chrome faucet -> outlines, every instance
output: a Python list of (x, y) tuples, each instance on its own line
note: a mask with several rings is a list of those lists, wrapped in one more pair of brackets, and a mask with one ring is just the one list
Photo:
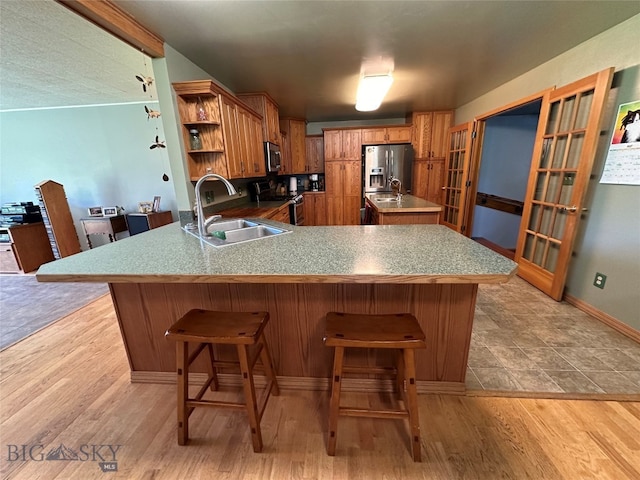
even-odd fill
[(235, 188), (227, 179), (220, 175), (213, 173), (209, 173), (201, 177), (197, 182), (195, 186), (196, 203), (198, 230), (201, 237), (206, 236), (206, 228), (212, 223), (220, 219), (222, 215), (214, 215), (206, 220), (204, 219), (204, 215), (200, 190), (202, 184), (209, 178), (215, 178), (221, 180), (228, 190), (229, 195), (236, 195), (237, 193)]

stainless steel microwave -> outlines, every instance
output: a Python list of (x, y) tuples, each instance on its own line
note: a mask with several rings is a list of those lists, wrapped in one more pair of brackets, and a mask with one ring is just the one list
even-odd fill
[(267, 172), (278, 172), (281, 167), (281, 156), (280, 149), (278, 145), (271, 142), (264, 142), (265, 153), (266, 161), (266, 168)]

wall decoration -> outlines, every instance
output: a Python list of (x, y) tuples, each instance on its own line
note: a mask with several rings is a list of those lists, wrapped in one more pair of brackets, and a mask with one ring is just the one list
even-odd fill
[[(141, 82), (144, 93), (149, 93), (150, 100), (154, 101), (153, 93), (150, 87), (154, 84), (154, 78), (148, 74), (148, 68), (146, 60), (146, 56), (142, 51), (143, 57), (144, 69), (145, 73), (143, 74), (135, 75), (136, 79)], [(155, 141), (149, 146), (150, 150), (166, 148), (165, 141), (159, 139), (158, 126), (156, 122), (155, 129)], [(161, 115), (160, 111), (152, 109), (145, 105), (144, 107), (147, 117), (147, 121), (152, 120), (158, 120)], [(167, 182), (169, 181), (169, 177), (165, 171), (161, 177), (163, 181)]]
[(153, 209), (153, 203), (151, 202), (139, 202), (138, 207), (138, 211), (141, 213), (152, 213)]
[(103, 207), (102, 210), (102, 215), (106, 217), (109, 216), (116, 216), (120, 213), (118, 213), (118, 209), (117, 205), (112, 207)]
[(101, 206), (99, 207), (90, 207), (88, 208), (88, 212), (89, 216), (102, 216), (102, 208)]
[(611, 142), (601, 178), (599, 183), (614, 184), (640, 185), (640, 100), (619, 105)]
[(155, 143), (154, 143), (149, 147), (150, 149), (161, 148), (166, 148), (166, 146), (164, 143), (164, 141), (159, 141), (159, 137), (156, 135), (155, 139)]
[(151, 109), (149, 109), (145, 104), (145, 111), (147, 114), (147, 118), (148, 120), (152, 118), (159, 118), (161, 115), (162, 114), (158, 111)]
[[(147, 87), (151, 86), (153, 83), (154, 79), (150, 76), (136, 75), (136, 79), (138, 79), (142, 84), (143, 92), (147, 93)], [(146, 68), (146, 64), (145, 62), (145, 66)]]

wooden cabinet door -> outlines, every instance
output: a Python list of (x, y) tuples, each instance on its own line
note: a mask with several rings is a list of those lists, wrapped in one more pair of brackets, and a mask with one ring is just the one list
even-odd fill
[(280, 138), (280, 131), (278, 110), (278, 106), (267, 98), (265, 108), (265, 117), (264, 121), (266, 125), (267, 131), (267, 140), (276, 144), (279, 144)]
[(318, 226), (326, 224), (326, 204), (325, 206), (326, 197), (325, 193), (304, 193), (304, 211), (305, 225), (310, 226)]
[(326, 193), (320, 193), (318, 194), (314, 194), (315, 213), (314, 220), (314, 225), (321, 226), (327, 224), (327, 220), (326, 205)]
[(361, 129), (356, 129), (352, 130), (342, 130), (342, 144), (343, 158), (351, 160), (361, 160), (362, 154)]
[(239, 143), (239, 133), (237, 115), (237, 108), (235, 103), (223, 96), (221, 100), (222, 114), (222, 119), (224, 134), (224, 150), (228, 166), (229, 178), (242, 178), (242, 167), (239, 161), (239, 156), (241, 151), (241, 147)]
[(343, 221), (342, 225), (360, 225), (361, 221), (360, 220), (361, 215), (360, 214), (361, 203), (362, 199), (359, 195), (357, 196), (345, 196), (343, 200), (343, 206), (344, 210), (343, 215)]
[(250, 132), (251, 152), (251, 162), (249, 165), (249, 169), (254, 177), (261, 176), (266, 176), (266, 164), (262, 139), (263, 132), (262, 127), (262, 123), (259, 118), (252, 115), (250, 117)]
[(255, 94), (237, 94), (238, 98), (256, 112), (262, 116), (261, 127), (261, 142), (269, 141), (279, 145), (280, 138), (279, 131), (280, 133), (278, 110), (277, 104), (265, 93), (257, 93)]
[(415, 159), (413, 163), (412, 195), (426, 200), (427, 198), (428, 177), (429, 173), (429, 162), (425, 159)]
[(412, 115), (413, 129), (413, 145), (415, 154), (415, 158), (428, 158), (431, 150), (431, 136), (433, 117), (433, 112), (417, 112)]
[(324, 132), (324, 155), (325, 161), (341, 160), (342, 156), (342, 134), (340, 130), (331, 130)]
[[(411, 143), (412, 131), (412, 126), (399, 126), (397, 127), (388, 127), (386, 133), (386, 143)], [(363, 144), (365, 143), (363, 138)]]
[(433, 117), (431, 143), (431, 157), (440, 158), (445, 158), (447, 154), (449, 137), (448, 133), (452, 123), (453, 111), (438, 111), (433, 113)]
[(305, 226), (315, 226), (315, 200), (314, 195), (305, 193), (304, 198), (303, 208), (304, 222)]
[(250, 166), (252, 163), (252, 150), (250, 138), (252, 128), (249, 114), (243, 107), (237, 107), (238, 136), (238, 143), (240, 147), (238, 162), (240, 166), (242, 177), (246, 177), (250, 171)]
[(428, 179), (426, 197), (422, 197), (428, 201), (439, 204), (442, 204), (442, 198), (444, 182), (444, 158), (440, 159), (434, 159), (428, 162)]
[(360, 197), (362, 188), (361, 180), (362, 176), (361, 167), (361, 161), (349, 161), (343, 162), (343, 178), (342, 191), (345, 196), (355, 196)]
[(386, 143), (387, 137), (387, 128), (367, 128), (361, 130), (361, 143), (364, 145), (379, 144)]
[(354, 161), (332, 162), (328, 162), (325, 166), (326, 202), (327, 214), (327, 225), (351, 225), (360, 224), (361, 184), (361, 161), (352, 160)]
[(343, 197), (342, 193), (343, 183), (343, 166), (342, 162), (327, 162), (325, 165), (325, 177), (326, 195), (327, 225), (343, 225)]
[(305, 141), (305, 155), (307, 170), (308, 173), (322, 173), (324, 170), (324, 136), (316, 135), (314, 136), (306, 136)]
[(292, 173), (292, 161), (290, 153), (290, 148), (289, 143), (290, 139), (288, 134), (284, 132), (280, 132), (280, 141), (281, 163), (281, 167), (279, 173), (281, 175), (287, 175)]
[(306, 129), (305, 122), (297, 120), (289, 120), (289, 134), (291, 154), (292, 173), (307, 173), (306, 166), (306, 147), (305, 143)]

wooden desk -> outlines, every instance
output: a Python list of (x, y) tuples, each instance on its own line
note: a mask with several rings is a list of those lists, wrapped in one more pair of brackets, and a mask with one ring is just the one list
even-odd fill
[(128, 231), (126, 220), (124, 215), (116, 215), (118, 216), (100, 217), (95, 217), (83, 218), (80, 220), (87, 239), (89, 248), (92, 248), (92, 244), (90, 239), (90, 235), (108, 235), (109, 241), (113, 242), (118, 239), (115, 234)]
[(127, 214), (127, 223), (130, 235), (135, 235), (173, 222), (172, 211), (161, 211), (163, 212), (143, 213), (137, 213)]

